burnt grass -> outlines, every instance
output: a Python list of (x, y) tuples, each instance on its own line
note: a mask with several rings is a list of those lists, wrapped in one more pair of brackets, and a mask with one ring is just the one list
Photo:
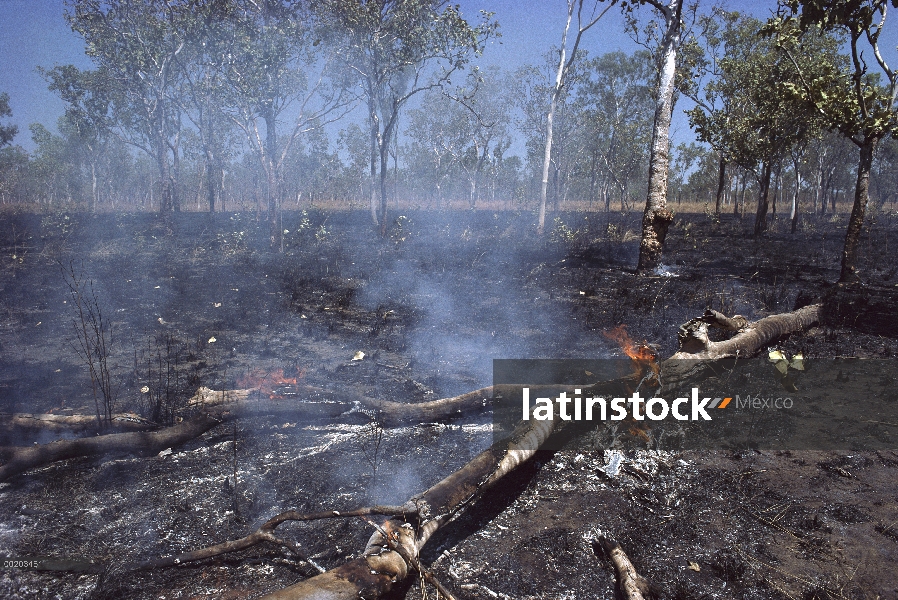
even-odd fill
[[(269, 252), (265, 220), (254, 214), (180, 214), (166, 222), (146, 214), (2, 213), (0, 223), (0, 413), (94, 414), (95, 404), (86, 363), (77, 353), (76, 316), (64, 269), (93, 284), (93, 296), (111, 330), (110, 368), (117, 410), (173, 415), (200, 386), (233, 390), (246, 375), (281, 371), (334, 397), (349, 393), (416, 403), (490, 385), (492, 358), (596, 358), (621, 356), (620, 347), (602, 333), (624, 323), (633, 339), (647, 341), (664, 357), (676, 351), (676, 327), (710, 308), (756, 320), (819, 297), (836, 278), (846, 218), (808, 219), (794, 236), (781, 220), (760, 240), (747, 235), (752, 224), (730, 216), (678, 215), (667, 240), (665, 276), (635, 276), (639, 214), (562, 214), (542, 239), (533, 235), (531, 213), (407, 211), (394, 220), (386, 238), (375, 235), (365, 212), (309, 211), (284, 215), (284, 252)], [(614, 570), (595, 539), (599, 534), (614, 536), (663, 598), (898, 599), (898, 453), (627, 450), (617, 474), (606, 468), (611, 452), (589, 435), (555, 452), (542, 452), (429, 542), (423, 560), (459, 598), (614, 598)], [(190, 565), (135, 573), (124, 565), (244, 536), (281, 510), (317, 511), (403, 501), (457, 469), (491, 441), (488, 419), (382, 429), (361, 412), (323, 423), (279, 414), (238, 417), (163, 456), (119, 456), (64, 461), (0, 483), (0, 555), (95, 560), (88, 571), (0, 570), (0, 596), (7, 598), (251, 598), (315, 574), (314, 569), (278, 548), (265, 545)], [(360, 553), (372, 529), (359, 519), (279, 527), (322, 567), (331, 568)], [(893, 358), (898, 340), (820, 325), (779, 343), (810, 358), (843, 356)], [(886, 212), (875, 215), (862, 240), (863, 276), (875, 284), (898, 285), (898, 222)], [(3, 429), (0, 446), (47, 442), (55, 436)], [(283, 385), (285, 402), (303, 401), (295, 386)], [(395, 597), (421, 598), (416, 582)]]

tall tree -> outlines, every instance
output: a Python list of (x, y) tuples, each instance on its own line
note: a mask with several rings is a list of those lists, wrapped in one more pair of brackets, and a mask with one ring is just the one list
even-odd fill
[[(18, 127), (14, 124), (8, 124), (6, 125), (0, 125), (0, 148), (10, 144), (18, 131)], [(12, 111), (9, 104), (9, 97), (8, 93), (4, 92), (0, 94), (0, 117), (12, 117)]]
[(216, 209), (216, 198), (220, 192), (224, 171), (224, 162), (232, 144), (232, 125), (224, 111), (228, 96), (223, 93), (228, 56), (232, 56), (233, 44), (229, 34), (232, 29), (229, 25), (239, 16), (237, 2), (207, 0), (192, 2), (192, 10), (181, 14), (181, 28), (190, 32), (186, 39), (186, 48), (175, 57), (181, 76), (177, 81), (178, 88), (172, 97), (196, 131), (203, 160), (203, 191), (209, 212), (214, 213)]
[(481, 23), (473, 27), (463, 18), (457, 7), (443, 0), (324, 0), (316, 5), (331, 25), (336, 52), (358, 84), (367, 109), (370, 150), (369, 174), (371, 181), (370, 207), (372, 220), (384, 236), (387, 225), (387, 163), (400, 112), (411, 98), (425, 90), (450, 86), (452, 77), (464, 70), (471, 57), (480, 53), (486, 40), (495, 32), (497, 25), (490, 21), (490, 13), (481, 13)]
[(576, 107), (584, 114), (577, 120), (584, 137), (586, 154), (582, 159), (590, 161), (586, 171), (590, 173), (590, 198), (594, 194), (601, 174), (602, 194), (607, 211), (610, 207), (609, 186), (614, 186), (621, 197), (622, 207), (630, 187), (638, 176), (646, 174), (653, 110), (651, 83), (653, 72), (651, 56), (647, 51), (638, 51), (629, 56), (619, 52), (608, 53), (585, 62), (582, 68), (587, 78), (578, 88)]
[(177, 182), (179, 166), (181, 115), (173, 96), (177, 74), (175, 59), (184, 48), (187, 32), (181, 26), (181, 14), (192, 9), (185, 4), (167, 0), (68, 0), (66, 17), (72, 29), (83, 37), (87, 45), (86, 52), (97, 64), (107, 78), (116, 132), (126, 141), (142, 150), (156, 162), (161, 186), (160, 211), (164, 214), (180, 210)]
[[(266, 177), (265, 190), (270, 229), (271, 248), (280, 248), (282, 231), (279, 220), (285, 166), (293, 145), (300, 136), (342, 116), (349, 106), (341, 87), (330, 84), (330, 60), (319, 56), (321, 32), (314, 27), (307, 5), (286, 0), (233, 0), (236, 4), (228, 18), (228, 29), (224, 65), (225, 106), (231, 121), (243, 132)], [(283, 130), (278, 124), (286, 120), (290, 124)]]
[[(854, 200), (843, 249), (839, 282), (846, 283), (858, 280), (858, 246), (869, 198), (870, 176), (877, 147), (884, 138), (898, 132), (898, 74), (889, 67), (880, 50), (879, 39), (885, 27), (889, 0), (788, 0), (782, 4), (782, 14), (771, 21), (766, 31), (775, 35), (800, 74), (800, 80), (789, 89), (821, 116), (831, 128), (836, 129), (857, 146), (859, 154)], [(815, 76), (802, 67), (797, 49), (804, 34), (823, 31), (840, 33), (848, 37), (850, 52), (850, 66), (835, 62), (824, 63), (825, 76)], [(866, 60), (872, 55), (873, 65)]]
[(649, 161), (648, 191), (642, 222), (642, 233), (637, 271), (641, 273), (653, 272), (660, 264), (664, 241), (669, 227), (673, 219), (673, 214), (667, 207), (667, 194), (670, 154), (670, 143), (669, 136), (674, 100), (677, 54), (683, 35), (683, 0), (668, 0), (666, 4), (658, 0), (645, 0), (655, 11), (659, 17), (660, 37), (657, 51), (658, 73), (655, 97), (656, 101)]
[(101, 176), (99, 170), (111, 134), (110, 111), (111, 98), (109, 93), (110, 83), (102, 70), (81, 70), (72, 65), (57, 66), (50, 70), (38, 69), (49, 83), (49, 89), (57, 93), (66, 104), (65, 120), (72, 133), (84, 150), (83, 156), (89, 168), (91, 180), (91, 202), (93, 210), (98, 209), (100, 189), (99, 181)]
[[(541, 179), (539, 212), (537, 228), (537, 233), (541, 235), (544, 231), (546, 210), (546, 202), (553, 136), (553, 121), (559, 98), (565, 85), (567, 77), (577, 57), (577, 53), (583, 34), (599, 21), (612, 6), (613, 2), (600, 12), (597, 12), (598, 6), (598, 1), (594, 2), (589, 16), (583, 15), (584, 0), (567, 0), (567, 17), (558, 52), (558, 64), (551, 93), (551, 97), (545, 123), (546, 127)], [(576, 11), (577, 29), (569, 54), (567, 49), (569, 30)]]

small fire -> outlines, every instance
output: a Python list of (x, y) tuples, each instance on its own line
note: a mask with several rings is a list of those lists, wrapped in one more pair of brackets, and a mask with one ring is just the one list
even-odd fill
[(609, 331), (602, 332), (604, 336), (618, 343), (625, 354), (632, 359), (636, 361), (655, 361), (657, 356), (653, 350), (644, 342), (637, 346), (626, 331), (626, 325), (622, 324)]
[(298, 380), (304, 376), (304, 371), (301, 369), (297, 369), (297, 377), (285, 377), (283, 369), (277, 369), (269, 371), (258, 369), (250, 372), (242, 376), (237, 379), (237, 385), (241, 388), (258, 388), (260, 394), (267, 395), (269, 399), (284, 398), (283, 390), (277, 389), (284, 386), (297, 386)]

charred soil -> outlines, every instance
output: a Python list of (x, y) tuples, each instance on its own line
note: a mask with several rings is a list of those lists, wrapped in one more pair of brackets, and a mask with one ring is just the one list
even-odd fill
[[(822, 297), (837, 277), (846, 217), (807, 221), (795, 236), (779, 221), (764, 238), (752, 238), (748, 221), (678, 215), (667, 239), (664, 268), (655, 276), (636, 276), (639, 215), (562, 214), (541, 239), (533, 234), (532, 215), (503, 212), (404, 213), (381, 239), (370, 226), (366, 212), (309, 211), (284, 215), (284, 251), (270, 252), (265, 216), (180, 214), (163, 223), (155, 215), (61, 213), (0, 215), (0, 413), (94, 414), (97, 404), (76, 331), (81, 325), (64, 272), (77, 274), (107, 321), (114, 409), (172, 422), (201, 385), (219, 390), (253, 386), (282, 403), (303, 402), (313, 388), (323, 401), (361, 395), (409, 403), (449, 396), (490, 385), (493, 358), (596, 358), (621, 356), (620, 347), (602, 333), (621, 325), (664, 357), (675, 352), (677, 327), (709, 308), (753, 320)], [(898, 457), (895, 452), (675, 452), (653, 449), (616, 453), (586, 438), (555, 452), (544, 452), (431, 540), (422, 559), (459, 598), (612, 598), (614, 570), (595, 541), (602, 532), (619, 540), (638, 569), (668, 598), (898, 598)], [(250, 598), (315, 574), (315, 569), (279, 548), (265, 545), (196, 564), (138, 572), (123, 572), (123, 565), (242, 537), (282, 510), (343, 510), (376, 503), (401, 503), (463, 465), (491, 441), (489, 418), (385, 429), (361, 410), (334, 420), (302, 420), (283, 411), (234, 419), (161, 456), (122, 456), (64, 461), (0, 483), (0, 555), (92, 559), (96, 564), (69, 571), (0, 570), (0, 596), (13, 598)], [(898, 339), (822, 324), (780, 342), (784, 349), (811, 357), (895, 358)], [(283, 532), (325, 569), (360, 553), (372, 530), (361, 520), (284, 525)], [(882, 287), (898, 285), (896, 216), (880, 212), (862, 240), (865, 280)], [(0, 447), (47, 442), (59, 434), (0, 428)], [(406, 597), (421, 597), (416, 585)]]

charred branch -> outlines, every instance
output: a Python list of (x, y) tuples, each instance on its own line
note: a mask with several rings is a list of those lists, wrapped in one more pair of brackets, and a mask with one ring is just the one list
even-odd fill
[(114, 434), (70, 440), (60, 440), (43, 445), (19, 448), (10, 453), (11, 457), (4, 465), (0, 466), (0, 481), (4, 481), (20, 473), (58, 461), (73, 458), (128, 453), (148, 454), (157, 453), (164, 449), (182, 444), (202, 434), (221, 422), (218, 417), (203, 414), (173, 426), (153, 432), (134, 432)]
[(602, 536), (597, 540), (593, 541), (594, 548), (600, 547), (614, 566), (618, 588), (623, 597), (627, 600), (646, 600), (656, 597), (656, 591), (649, 581), (640, 575), (620, 545), (616, 540)]

